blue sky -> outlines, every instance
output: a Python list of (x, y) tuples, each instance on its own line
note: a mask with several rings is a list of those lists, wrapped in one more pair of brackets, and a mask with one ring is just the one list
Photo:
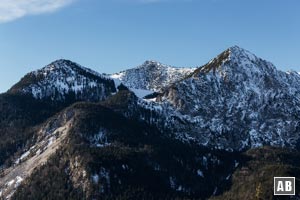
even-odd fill
[(300, 0), (295, 0), (0, 0), (0, 92), (4, 92), (28, 72), (42, 67), (54, 60), (61, 58), (69, 59), (100, 72), (112, 73), (141, 64), (146, 60), (155, 60), (178, 67), (189, 66), (193, 67), (202, 65), (230, 46), (238, 45), (275, 64), (279, 69), (284, 70), (292, 69), (300, 71), (300, 61), (299, 57), (300, 49)]

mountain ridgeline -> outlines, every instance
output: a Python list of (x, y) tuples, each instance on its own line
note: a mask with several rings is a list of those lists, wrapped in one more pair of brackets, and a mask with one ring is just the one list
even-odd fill
[(283, 72), (276, 69), (274, 65), (239, 47), (235, 46), (226, 50), (203, 66), (198, 68), (178, 68), (151, 61), (147, 61), (140, 66), (110, 75), (99, 73), (67, 60), (58, 60), (39, 70), (27, 74), (7, 92), (0, 95), (0, 199), (279, 199), (273, 195), (273, 176), (296, 176), (296, 196), (286, 196), (286, 199), (300, 199), (299, 181), (300, 167), (300, 75), (296, 72)]
[(100, 101), (106, 99), (112, 92), (116, 92), (115, 86), (113, 81), (92, 70), (83, 67), (71, 61), (65, 60), (58, 60), (39, 70), (35, 71), (28, 74), (24, 77), (7, 92), (9, 93), (28, 94), (36, 99), (40, 99), (52, 101), (57, 101), (73, 103), (77, 101)]

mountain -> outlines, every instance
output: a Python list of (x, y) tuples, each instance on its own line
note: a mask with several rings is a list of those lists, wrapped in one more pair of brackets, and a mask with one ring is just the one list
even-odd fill
[(152, 100), (156, 106), (165, 111), (166, 118), (164, 123), (169, 127), (176, 127), (178, 137), (185, 135), (192, 140), (196, 140), (202, 145), (224, 149), (232, 149), (239, 150), (266, 145), (279, 146), (289, 146), (296, 147), (299, 143), (299, 134), (300, 128), (299, 124), (300, 104), (300, 77), (298, 73), (294, 72), (288, 73), (277, 70), (274, 65), (241, 48), (234, 46), (225, 51), (205, 65), (197, 69), (190, 75), (166, 88), (159, 96)]
[(300, 75), (295, 72), (283, 72), (278, 70), (270, 63), (239, 47), (235, 46), (226, 50), (203, 66), (198, 68), (175, 68), (152, 61), (147, 61), (141, 66), (111, 75), (101, 74), (67, 60), (58, 60), (39, 70), (27, 74), (6, 93), (0, 95), (0, 199), (167, 199), (274, 199), (272, 188), (273, 176), (296, 176), (296, 196), (287, 196), (288, 199), (300, 199), (298, 176), (300, 165), (299, 161), (300, 137), (299, 121), (300, 97)]
[(58, 60), (39, 70), (27, 74), (6, 93), (0, 95), (0, 137), (2, 138), (0, 142), (0, 166), (7, 162), (7, 165), (12, 162), (10, 158), (14, 153), (28, 145), (28, 140), (34, 136), (34, 132), (33, 127), (46, 120), (57, 112), (77, 101), (96, 101), (103, 100), (112, 94), (116, 89), (113, 80), (106, 78), (98, 73), (67, 60)]
[(23, 77), (20, 82), (13, 86), (9, 91), (9, 93), (15, 93), (26, 94), (32, 96), (37, 99), (49, 99), (55, 101), (69, 101), (74, 102), (79, 100), (90, 101), (96, 101), (103, 100), (112, 93), (116, 91), (114, 83), (111, 79), (108, 79), (98, 73), (87, 68), (81, 66), (71, 61), (67, 60), (58, 60), (39, 70), (30, 73)]
[(182, 79), (186, 76), (192, 73), (196, 68), (178, 68), (170, 66), (165, 65), (155, 61), (147, 61), (139, 66), (135, 68), (130, 69), (117, 73), (110, 75), (111, 78), (121, 81), (123, 84), (132, 89), (137, 89), (148, 90), (158, 92), (163, 88), (168, 86)]

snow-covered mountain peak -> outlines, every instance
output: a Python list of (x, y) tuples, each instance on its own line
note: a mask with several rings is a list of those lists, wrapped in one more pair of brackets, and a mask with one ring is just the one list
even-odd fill
[(146, 60), (143, 64), (138, 66), (134, 68), (131, 69), (138, 69), (136, 70), (140, 69), (145, 70), (160, 71), (172, 69), (176, 69), (177, 68), (169, 65), (166, 65), (154, 60)]
[(161, 63), (157, 61), (151, 60), (146, 60), (143, 64), (138, 67), (145, 67), (160, 66), (165, 66), (166, 68), (166, 65), (164, 65)]
[(151, 61), (147, 60), (140, 66), (117, 73), (110, 75), (110, 78), (120, 81), (129, 88), (134, 89), (141, 89), (145, 90), (158, 91), (165, 87), (182, 79), (193, 72), (196, 68), (179, 68), (166, 65), (156, 61)]
[(64, 59), (60, 59), (56, 60), (52, 62), (40, 70), (37, 70), (37, 72), (42, 70), (49, 71), (64, 69), (70, 69), (79, 68), (77, 69), (83, 68), (80, 65), (72, 61)]
[[(59, 59), (57, 60), (56, 60), (49, 64), (50, 65), (52, 65), (56, 67), (59, 67), (63, 65), (68, 65), (70, 63), (75, 63), (75, 62), (65, 59)], [(79, 66), (78, 63), (77, 65)]]
[(234, 46), (229, 48), (220, 54), (205, 65), (195, 71), (194, 76), (198, 76), (200, 72), (200, 74), (204, 74), (211, 73), (211, 74), (223, 77), (234, 76), (243, 77), (247, 76), (249, 78), (253, 76), (254, 74), (257, 75), (259, 74), (264, 75), (272, 74), (276, 70), (275, 66), (271, 63), (265, 60), (258, 57), (254, 54), (249, 51), (237, 46)]
[(69, 72), (70, 73), (75, 69), (79, 69), (78, 65), (77, 64), (70, 61), (61, 59), (62, 60), (57, 60), (49, 64), (41, 69), (39, 69), (33, 72), (31, 72), (37, 76), (41, 75), (45, 77), (50, 76), (54, 74), (60, 75), (58, 74), (62, 73), (65, 74)]
[(74, 62), (67, 60), (60, 59), (53, 62), (43, 68), (29, 73), (22, 78), (20, 82), (19, 82), (10, 89), (10, 92), (14, 92), (19, 93), (32, 95), (35, 99), (42, 99), (49, 98), (53, 100), (65, 101), (66, 99), (79, 100), (96, 101), (105, 99), (110, 93), (115, 91), (115, 86), (113, 81), (90, 69), (84, 67)]
[(257, 57), (257, 56), (249, 51), (238, 46), (233, 46), (228, 49), (230, 57), (230, 59), (237, 59), (241, 60), (241, 59), (245, 60), (246, 59), (251, 61), (255, 61), (260, 58)]
[(38, 74), (49, 75), (55, 73), (60, 73), (65, 74), (72, 73), (70, 74), (81, 73), (85, 73), (100, 77), (102, 77), (103, 76), (99, 73), (88, 68), (84, 67), (80, 65), (75, 62), (69, 60), (63, 59), (59, 59), (49, 64), (43, 68), (35, 71), (35, 72), (32, 73)]
[[(273, 64), (258, 57), (248, 51), (235, 46), (224, 51), (218, 56), (202, 67), (197, 69), (193, 74), (178, 82), (165, 90), (164, 93), (156, 98), (156, 102), (163, 105), (167, 104), (175, 107), (174, 116), (182, 116), (183, 119), (191, 122), (194, 126), (193, 128), (189, 125), (188, 133), (200, 137), (199, 141), (204, 141), (203, 144), (221, 145), (232, 143), (231, 145), (241, 149), (247, 146), (255, 147), (264, 144), (283, 146), (287, 143), (295, 145), (299, 137), (298, 132), (299, 123), (298, 114), (300, 111), (300, 76), (295, 73), (288, 73), (277, 70)], [(240, 138), (236, 144), (235, 138)], [(284, 139), (290, 138), (288, 142)], [(172, 114), (169, 115), (172, 120)], [(181, 129), (178, 133), (182, 133)]]

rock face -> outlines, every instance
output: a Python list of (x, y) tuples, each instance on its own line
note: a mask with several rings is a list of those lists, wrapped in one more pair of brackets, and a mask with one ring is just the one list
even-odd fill
[(82, 100), (89, 101), (98, 101), (103, 100), (112, 93), (116, 91), (115, 89), (114, 82), (111, 80), (106, 78), (98, 73), (91, 70), (83, 67), (75, 63), (68, 60), (58, 60), (50, 64), (40, 70), (35, 71), (28, 74), (18, 83), (14, 87), (13, 86), (9, 92), (27, 94), (32, 96), (37, 99), (48, 99), (52, 101), (63, 101), (67, 100), (74, 101)]

